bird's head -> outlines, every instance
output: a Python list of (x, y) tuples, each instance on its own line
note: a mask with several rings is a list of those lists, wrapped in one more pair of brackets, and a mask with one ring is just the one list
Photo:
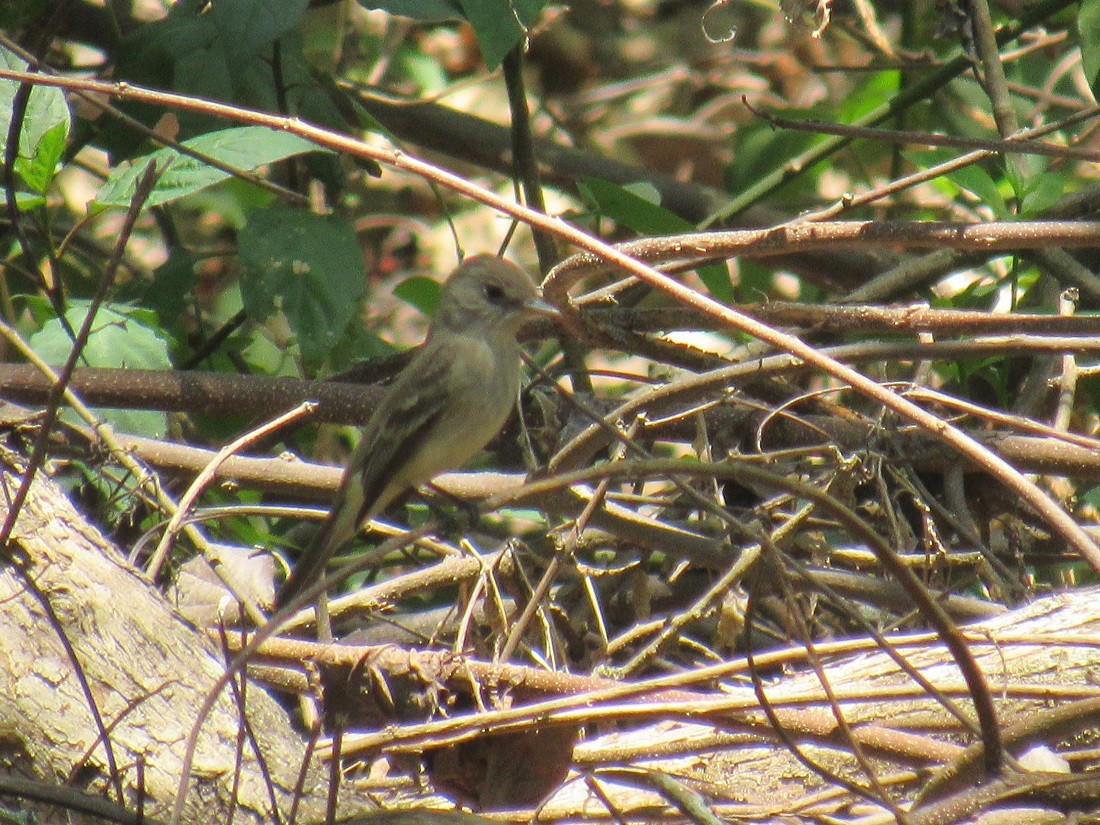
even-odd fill
[(530, 277), (519, 267), (501, 258), (490, 255), (480, 255), (467, 259), (448, 279), (442, 287), (433, 327), (455, 333), (468, 334), (472, 331), (485, 336), (504, 333), (514, 336), (526, 320), (539, 315), (554, 317), (558, 314), (556, 309), (543, 301)]

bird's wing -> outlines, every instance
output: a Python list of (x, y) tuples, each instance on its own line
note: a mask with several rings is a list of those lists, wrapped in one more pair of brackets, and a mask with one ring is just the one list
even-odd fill
[(430, 358), (437, 351), (433, 348), (421, 351), (418, 356), (430, 356), (423, 359), (418, 357), (399, 377), (371, 421), (349, 465), (361, 467), (360, 479), (363, 496), (358, 508), (361, 521), (387, 507), (407, 486), (421, 483), (422, 479), (405, 477), (401, 470), (410, 465), (435, 425), (447, 410), (452, 388), (448, 373), (453, 367), (452, 359), (446, 357)]
[(445, 409), (449, 392), (446, 372), (449, 368), (449, 359), (434, 357), (426, 349), (420, 351), (398, 377), (371, 418), (349, 463), (329, 516), (300, 558), (291, 575), (280, 590), (278, 604), (284, 604), (323, 575), (329, 560), (353, 540), (365, 520), (384, 508), (409, 486), (395, 470), (416, 453)]

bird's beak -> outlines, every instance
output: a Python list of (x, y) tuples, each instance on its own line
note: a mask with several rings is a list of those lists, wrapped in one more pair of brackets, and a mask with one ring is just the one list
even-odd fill
[(530, 299), (524, 303), (524, 312), (533, 316), (544, 317), (556, 321), (562, 319), (562, 314), (558, 308), (548, 303), (539, 296)]

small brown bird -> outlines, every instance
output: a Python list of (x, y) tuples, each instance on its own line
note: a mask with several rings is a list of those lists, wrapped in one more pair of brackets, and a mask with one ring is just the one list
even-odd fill
[(328, 518), (281, 589), (277, 602), (281, 606), (320, 578), (332, 557), (350, 544), (363, 523), (384, 511), (396, 498), (442, 472), (465, 464), (499, 432), (517, 400), (520, 378), (520, 352), (517, 335), (524, 322), (535, 315), (557, 316), (556, 309), (542, 301), (534, 284), (522, 269), (496, 256), (482, 255), (468, 259), (448, 278), (441, 291), (436, 314), (425, 342), (398, 376), (371, 417), (352, 456)]

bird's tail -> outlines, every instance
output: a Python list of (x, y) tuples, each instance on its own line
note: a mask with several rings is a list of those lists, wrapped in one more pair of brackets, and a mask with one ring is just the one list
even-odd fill
[(302, 553), (297, 563), (276, 597), (276, 609), (282, 608), (291, 600), (322, 578), (328, 564), (335, 555), (351, 544), (358, 530), (360, 508), (357, 502), (348, 502), (347, 496), (341, 495), (324, 523)]

